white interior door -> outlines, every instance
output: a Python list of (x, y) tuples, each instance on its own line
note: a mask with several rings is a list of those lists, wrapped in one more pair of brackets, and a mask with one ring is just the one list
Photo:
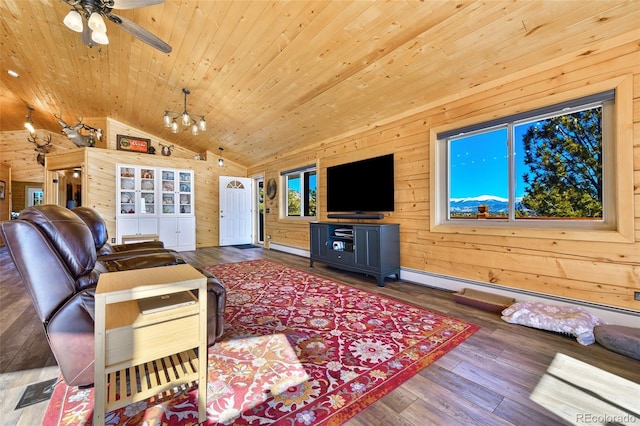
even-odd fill
[(246, 178), (227, 176), (220, 176), (219, 181), (219, 198), (220, 214), (219, 218), (220, 230), (219, 234), (220, 236), (219, 242), (220, 246), (244, 244), (249, 244), (253, 243), (252, 236), (252, 179)]

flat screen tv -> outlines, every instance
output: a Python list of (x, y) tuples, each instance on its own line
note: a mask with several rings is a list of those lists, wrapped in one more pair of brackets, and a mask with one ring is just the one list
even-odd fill
[(349, 212), (358, 213), (394, 211), (394, 158), (393, 154), (381, 156), (334, 166), (327, 168), (327, 212)]

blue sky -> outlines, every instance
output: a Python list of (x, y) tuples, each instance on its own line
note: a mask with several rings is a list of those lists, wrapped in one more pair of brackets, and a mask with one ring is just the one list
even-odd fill
[[(474, 135), (457, 139), (451, 143), (450, 148), (450, 192), (450, 198), (461, 198), (476, 197), (482, 195), (492, 195), (503, 198), (508, 198), (508, 163), (507, 128), (501, 128), (489, 133)], [(522, 143), (518, 142), (516, 146), (516, 199), (523, 196), (525, 187), (521, 177), (528, 168), (524, 164), (524, 156), (522, 152)], [(529, 125), (516, 126), (516, 141), (521, 141), (523, 135), (527, 130)]]
[[(300, 192), (300, 186), (302, 179), (297, 178), (299, 179), (289, 179), (288, 182), (289, 189), (291, 189), (297, 192)], [(312, 174), (314, 175), (309, 176), (309, 183), (311, 188), (316, 188), (316, 174)]]

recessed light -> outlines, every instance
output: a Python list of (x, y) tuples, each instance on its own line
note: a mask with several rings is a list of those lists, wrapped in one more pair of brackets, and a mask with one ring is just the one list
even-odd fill
[(19, 75), (16, 71), (12, 70), (8, 70), (8, 74), (13, 77), (15, 78), (19, 77)]

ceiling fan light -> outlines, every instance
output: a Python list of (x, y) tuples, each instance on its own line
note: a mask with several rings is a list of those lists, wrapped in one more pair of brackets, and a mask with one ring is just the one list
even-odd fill
[(201, 131), (206, 131), (206, 122), (204, 117), (201, 117), (199, 123), (199, 127)]
[(105, 23), (102, 17), (99, 13), (93, 12), (90, 17), (88, 21), (88, 25), (90, 29), (91, 29), (95, 32), (103, 33), (106, 34), (107, 30)]
[(174, 119), (171, 124), (171, 129), (172, 133), (177, 133), (179, 128), (178, 124)]
[(63, 23), (70, 29), (76, 32), (83, 32), (83, 24), (81, 15), (76, 10), (72, 10), (64, 17)]
[(164, 126), (168, 128), (169, 126), (170, 128), (172, 124), (172, 120), (170, 116), (168, 111), (165, 111), (164, 120)]
[(109, 40), (107, 36), (106, 32), (98, 32), (100, 31), (93, 30), (92, 32), (91, 39), (96, 43), (103, 45), (107, 45), (109, 44)]

